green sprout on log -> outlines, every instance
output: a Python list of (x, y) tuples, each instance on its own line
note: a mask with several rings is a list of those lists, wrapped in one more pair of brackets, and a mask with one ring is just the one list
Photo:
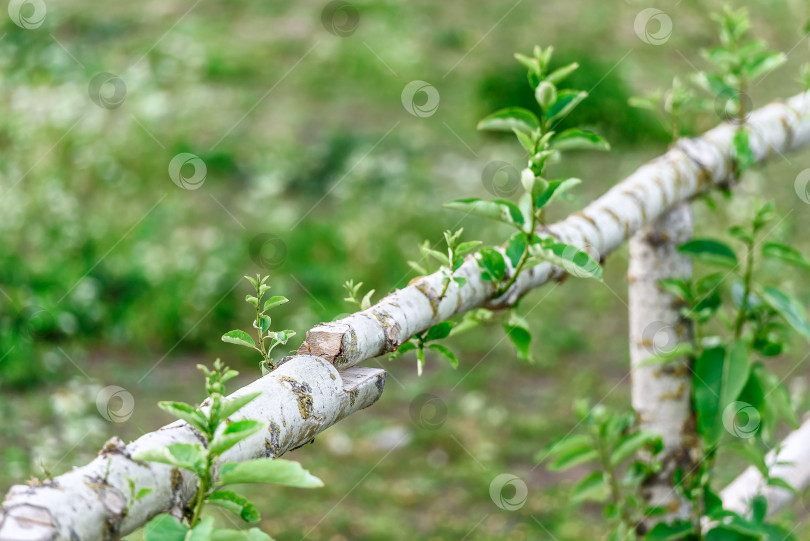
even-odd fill
[(270, 354), (276, 346), (286, 344), (290, 338), (296, 334), (293, 330), (270, 331), (271, 319), (266, 313), (273, 308), (288, 302), (288, 298), (281, 296), (273, 296), (264, 301), (264, 295), (271, 287), (265, 283), (270, 277), (258, 275), (254, 278), (244, 276), (253, 286), (255, 290), (255, 295), (247, 295), (245, 301), (255, 308), (256, 316), (252, 325), (255, 330), (257, 338), (256, 342), (247, 332), (240, 330), (233, 330), (226, 333), (222, 336), (222, 341), (253, 349), (260, 353), (262, 357), (261, 366), (262, 374), (268, 373), (276, 367)]
[(459, 199), (444, 206), (509, 224), (516, 231), (506, 244), (505, 255), (514, 270), (508, 280), (506, 259), (500, 250), (490, 247), (482, 248), (478, 261), (483, 280), (497, 284), (496, 297), (506, 293), (524, 270), (546, 260), (578, 276), (601, 279), (601, 267), (584, 251), (550, 237), (542, 238), (535, 233), (538, 226), (545, 225), (545, 208), (581, 182), (577, 178), (545, 179), (547, 164), (559, 160), (562, 152), (573, 150), (609, 150), (609, 143), (594, 132), (577, 127), (557, 132), (554, 128), (588, 96), (586, 91), (567, 89), (558, 89), (557, 85), (577, 69), (579, 64), (574, 63), (549, 71), (553, 48), (535, 47), (533, 57), (516, 54), (516, 59), (528, 69), (528, 79), (540, 110), (539, 116), (528, 109), (513, 107), (500, 110), (483, 119), (477, 126), (482, 130), (513, 132), (529, 156), (528, 167), (521, 172), (521, 182), (525, 191), (518, 204), (503, 199), (487, 200), (476, 198)]

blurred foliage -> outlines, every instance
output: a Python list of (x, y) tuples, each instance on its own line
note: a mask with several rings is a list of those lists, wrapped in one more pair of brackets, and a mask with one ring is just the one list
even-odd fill
[[(136, 397), (134, 417), (103, 432), (135, 437), (165, 421), (150, 404), (163, 398), (194, 399), (184, 383), (194, 364), (221, 356), (247, 379), (256, 374), (253, 356), (220, 343), (220, 335), (248, 316), (241, 275), (270, 272), (275, 293), (292, 299), (274, 312), (276, 322), (303, 335), (314, 324), (350, 312), (341, 284), (350, 278), (383, 295), (414, 277), (405, 260), (418, 258), (418, 240), (442, 241), (442, 231), (463, 226), (470, 237), (497, 243), (506, 232), (440, 209), (440, 202), (463, 196), (492, 197), (480, 175), (490, 161), (524, 162), (508, 136), (476, 133), (475, 122), (494, 109), (533, 101), (523, 70), (510, 56), (537, 43), (555, 45), (559, 66), (576, 59), (583, 65), (570, 82), (592, 95), (567, 122), (590, 124), (614, 144), (608, 156), (577, 155), (557, 172), (586, 179), (574, 205), (559, 205), (551, 220), (577, 209), (663, 150), (668, 136), (651, 115), (626, 106), (629, 97), (669, 83), (673, 75), (707, 67), (698, 50), (712, 44), (714, 27), (704, 14), (718, 8), (720, 1), (659, 2), (675, 21), (672, 37), (660, 47), (642, 42), (633, 31), (634, 18), (648, 3), (566, 1), (461, 3), (357, 1), (358, 29), (347, 38), (329, 34), (320, 20), (326, 1), (97, 3), (79, 0), (49, 4), (43, 27), (24, 31), (3, 14), (0, 18), (0, 262), (0, 384), (7, 389), (0, 399), (5, 423), (0, 427), (2, 488), (38, 471), (39, 427), (52, 431), (56, 447), (73, 450), (45, 462), (57, 474), (90, 457), (102, 436), (66, 434), (52, 400), (71, 378), (122, 385)], [(499, 331), (475, 333), (451, 344), (461, 363), (456, 373), (433, 361), (418, 381), (411, 365), (384, 364), (392, 373), (382, 403), (334, 428), (293, 456), (326, 482), (326, 488), (303, 499), (291, 492), (257, 499), (269, 512), (266, 527), (281, 539), (298, 539), (323, 518), (309, 539), (412, 539), (403, 522), (427, 538), (508, 539), (531, 539), (551, 533), (560, 539), (595, 538), (594, 524), (566, 505), (564, 478), (533, 469), (532, 454), (571, 425), (570, 397), (610, 395), (607, 401), (627, 405), (626, 253), (621, 251), (607, 261), (604, 284), (551, 287), (533, 293), (521, 305), (536, 338), (533, 367), (517, 362)], [(801, 232), (809, 210), (791, 189), (797, 173), (810, 163), (805, 150), (752, 171), (732, 204), (712, 214), (696, 203), (697, 220), (707, 232), (734, 222), (763, 194), (775, 198), (781, 219), (770, 235), (809, 244)], [(789, 54), (788, 65), (753, 89), (754, 104), (796, 93), (795, 68), (807, 59), (807, 45), (797, 27), (810, 16), (804, 2), (749, 0), (756, 33)], [(531, 490), (526, 506), (513, 514), (494, 507), (487, 490), (494, 475), (509, 471), (525, 479)], [(412, 117), (401, 105), (402, 87), (416, 79), (434, 84), (442, 98), (435, 116)], [(208, 167), (202, 188), (183, 191), (168, 176), (169, 161), (181, 151), (198, 155)], [(412, 422), (408, 406), (423, 392), (440, 396), (449, 410), (442, 431), (427, 430)], [(90, 82), (100, 71), (115, 74), (126, 83), (126, 100), (116, 109), (102, 109), (87, 96)], [(773, 369), (786, 375), (803, 354), (796, 348)], [(90, 416), (96, 391), (73, 388)], [(283, 241), (284, 256), (270, 244), (256, 250), (256, 235)], [(808, 300), (793, 274), (780, 277)], [(789, 375), (799, 389), (806, 373), (800, 368)], [(398, 442), (398, 434), (408, 435), (387, 459), (372, 468)], [(714, 125), (718, 119), (705, 118), (696, 130)]]

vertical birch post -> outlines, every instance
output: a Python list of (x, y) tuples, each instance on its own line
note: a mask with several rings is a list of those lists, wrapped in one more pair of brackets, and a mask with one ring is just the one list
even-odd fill
[(628, 273), (629, 293), (629, 321), (632, 394), (632, 403), (641, 429), (659, 435), (663, 442), (663, 450), (659, 456), (663, 464), (661, 471), (644, 482), (642, 494), (648, 505), (667, 509), (667, 514), (654, 517), (656, 522), (689, 517), (689, 504), (673, 490), (673, 473), (679, 468), (686, 472), (692, 471), (700, 455), (691, 403), (691, 371), (689, 358), (679, 358), (663, 364), (644, 365), (645, 361), (656, 355), (672, 351), (679, 343), (691, 340), (693, 330), (691, 323), (680, 315), (680, 306), (676, 297), (660, 288), (659, 280), (670, 278), (690, 278), (692, 270), (691, 260), (677, 251), (678, 246), (692, 237), (692, 212), (689, 202), (680, 204), (654, 222), (637, 232), (629, 242), (630, 258)]

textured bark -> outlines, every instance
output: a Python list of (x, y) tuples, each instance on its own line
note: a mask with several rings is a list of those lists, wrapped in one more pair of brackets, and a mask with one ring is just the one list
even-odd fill
[[(36, 486), (13, 486), (7, 495), (0, 512), (0, 541), (105, 540), (117, 538), (134, 530), (159, 513), (168, 511), (180, 517), (196, 491), (196, 478), (188, 472), (162, 464), (137, 462), (130, 457), (138, 450), (178, 443), (200, 443), (204, 441), (201, 434), (184, 422), (178, 421), (146, 435), (126, 446), (117, 437), (110, 440), (91, 463)], [(359, 367), (339, 373), (329, 362), (311, 356), (301, 356), (236, 392), (230, 397), (261, 391), (261, 395), (230, 418), (234, 420), (246, 418), (267, 422), (268, 428), (239, 443), (223, 455), (222, 461), (241, 461), (262, 457), (275, 458), (312, 440), (316, 434), (352, 413), (373, 404), (381, 395), (385, 381), (385, 370)], [(151, 487), (153, 491), (137, 502), (130, 502), (128, 479), (135, 481), (136, 489)]]
[[(675, 206), (730, 180), (733, 161), (732, 140), (737, 126), (725, 123), (698, 138), (681, 140), (664, 155), (646, 164), (584, 209), (540, 231), (540, 235), (550, 235), (584, 249), (597, 259), (606, 256), (644, 226), (654, 221)], [(394, 350), (413, 335), (469, 309), (484, 306), (496, 308), (509, 306), (528, 291), (562, 276), (565, 272), (544, 262), (523, 272), (505, 295), (494, 300), (495, 285), (482, 281), (475, 261), (470, 256), (456, 273), (468, 280), (462, 289), (451, 283), (444, 298), (440, 299), (442, 275), (437, 272), (389, 295), (370, 308), (337, 321), (318, 325), (307, 333), (307, 339), (298, 351), (303, 354), (313, 353), (329, 360), (339, 367), (347, 367)], [(761, 161), (810, 142), (810, 93), (797, 95), (786, 102), (775, 102), (753, 112), (749, 117), (750, 143), (756, 160)]]
[[(806, 420), (800, 427), (786, 438), (778, 449), (770, 452), (766, 457), (766, 462), (769, 466), (770, 477), (783, 479), (800, 493), (810, 485), (810, 420)], [(772, 515), (789, 504), (796, 496), (788, 490), (772, 486), (767, 486), (761, 473), (753, 466), (748, 468), (720, 493), (724, 508), (742, 514), (748, 514), (750, 510), (750, 502), (758, 494), (763, 494), (768, 500), (768, 515)]]
[(662, 290), (659, 285), (660, 280), (671, 278), (690, 278), (692, 270), (691, 259), (677, 252), (678, 246), (692, 237), (692, 213), (689, 203), (682, 203), (663, 216), (634, 235), (629, 242), (630, 256), (628, 274), (629, 292), (630, 348), (632, 391), (632, 405), (637, 415), (640, 429), (660, 435), (663, 442), (663, 450), (659, 457), (663, 464), (662, 470), (644, 483), (643, 494), (649, 505), (665, 508), (670, 512), (656, 517), (651, 523), (689, 517), (689, 504), (673, 490), (673, 474), (678, 468), (687, 473), (692, 471), (700, 458), (700, 446), (696, 434), (691, 405), (691, 374), (688, 358), (677, 359), (663, 364), (643, 365), (653, 356), (672, 351), (680, 343), (689, 343), (692, 338), (692, 323), (680, 315), (681, 304), (675, 296)]

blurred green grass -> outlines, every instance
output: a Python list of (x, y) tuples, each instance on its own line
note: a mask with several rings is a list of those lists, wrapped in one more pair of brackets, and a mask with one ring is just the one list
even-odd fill
[[(383, 294), (414, 277), (405, 264), (424, 237), (439, 243), (442, 229), (463, 225), (468, 235), (496, 244), (506, 232), (441, 209), (440, 202), (459, 197), (490, 196), (480, 174), (496, 158), (519, 166), (522, 157), (509, 139), (474, 131), (478, 119), (496, 108), (533, 101), (513, 52), (554, 43), (557, 63), (578, 60), (583, 66), (569, 84), (592, 91), (570, 122), (588, 124), (607, 136), (615, 148), (609, 155), (578, 154), (556, 171), (585, 179), (575, 203), (553, 209), (553, 218), (577, 209), (665, 148), (666, 136), (650, 116), (626, 106), (628, 97), (705, 66), (697, 49), (713, 44), (713, 26), (705, 14), (721, 2), (659, 3), (671, 14), (676, 29), (662, 46), (645, 45), (633, 31), (634, 17), (647, 3), (489, 1), (481, 4), (353, 2), (360, 16), (357, 31), (344, 38), (328, 33), (320, 21), (325, 2), (154, 2), (106, 5), (77, 0), (68, 4), (50, 4), (43, 27), (26, 31), (4, 17), (0, 26), (0, 153), (0, 357), (1, 407), (8, 422), (0, 426), (1, 488), (37, 473), (39, 455), (56, 474), (89, 458), (103, 438), (117, 432), (130, 439), (167, 421), (153, 404), (160, 399), (200, 399), (194, 365), (220, 356), (243, 372), (243, 383), (257, 375), (256, 358), (220, 344), (219, 335), (248, 321), (241, 275), (266, 271), (251, 244), (260, 235), (281, 239), (284, 255), (266, 246), (262, 256), (271, 260), (273, 292), (292, 298), (273, 318), (301, 334), (316, 323), (351, 311), (340, 286), (349, 277)], [(518, 363), (496, 325), (451, 343), (462, 362), (456, 373), (434, 358), (420, 380), (408, 357), (384, 365), (391, 375), (381, 402), (329, 431), (292, 455), (328, 483), (321, 491), (257, 493), (267, 529), (279, 539), (298, 539), (317, 523), (307, 539), (467, 539), (593, 538), (601, 534), (597, 509), (574, 510), (566, 504), (567, 479), (534, 466), (534, 452), (573, 427), (572, 398), (605, 396), (612, 405), (628, 407), (624, 250), (607, 261), (605, 285), (571, 282), (532, 293), (521, 305), (534, 330), (536, 366)], [(793, 179), (810, 161), (805, 150), (751, 173), (734, 199), (714, 215), (696, 203), (702, 235), (743, 220), (757, 198), (774, 198), (783, 217), (772, 235), (796, 240), (807, 253), (810, 243), (802, 233), (809, 209), (793, 193)], [(804, 4), (749, 1), (757, 34), (790, 54), (789, 64), (753, 89), (756, 104), (798, 92), (792, 76), (809, 52), (798, 27), (810, 14)], [(501, 472), (514, 472), (529, 484), (528, 504), (515, 513), (498, 509), (488, 497), (489, 481)], [(134, 417), (119, 426), (105, 422), (95, 409), (95, 392), (107, 385), (120, 385), (135, 397)], [(403, 86), (416, 79), (434, 84), (442, 98), (435, 116), (411, 117), (400, 104)], [(204, 186), (191, 192), (174, 186), (166, 168), (179, 152), (196, 153), (208, 166)], [(101, 109), (88, 98), (88, 84), (99, 71), (119, 75), (127, 86), (126, 100), (118, 109)], [(408, 406), (424, 392), (438, 396), (449, 410), (442, 430), (425, 430), (412, 420)], [(778, 275), (806, 301), (810, 293), (799, 275)], [(799, 344), (780, 363), (785, 375), (804, 354)], [(807, 370), (790, 371), (790, 381), (800, 389)], [(712, 126), (718, 119), (702, 118), (696, 130)], [(400, 435), (406, 443), (391, 450)]]

